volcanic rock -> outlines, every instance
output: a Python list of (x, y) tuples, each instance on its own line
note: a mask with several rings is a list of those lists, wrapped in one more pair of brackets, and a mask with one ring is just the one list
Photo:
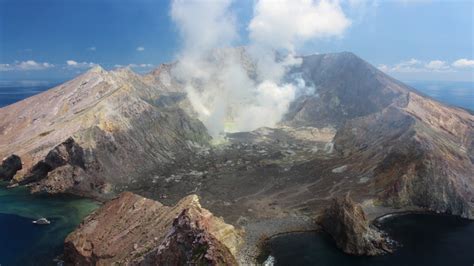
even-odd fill
[(333, 199), (329, 207), (324, 212), (320, 219), (320, 223), (325, 231), (333, 238), (337, 246), (346, 253), (356, 255), (366, 255), (371, 256), (380, 255), (393, 252), (393, 248), (389, 239), (379, 230), (371, 226), (361, 206), (353, 201), (347, 194), (345, 197)]
[(14, 177), (17, 172), (18, 171), (22, 169), (22, 164), (21, 159), (18, 155), (13, 154), (4, 159), (3, 159), (2, 163), (0, 167), (0, 179), (2, 178), (6, 180), (10, 180)]

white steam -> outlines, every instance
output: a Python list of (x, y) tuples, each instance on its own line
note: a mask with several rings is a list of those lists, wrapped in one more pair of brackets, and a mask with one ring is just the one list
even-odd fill
[(249, 131), (265, 126), (272, 127), (276, 125), (287, 111), (290, 104), (297, 95), (311, 90), (298, 75), (287, 76), (289, 69), (300, 64), (302, 60), (295, 56), (295, 50), (307, 40), (323, 37), (340, 36), (350, 23), (342, 11), (338, 1), (322, 0), (318, 1), (304, 0), (257, 0), (254, 7), (254, 16), (251, 20), (248, 27), (250, 42), (246, 48), (229, 48), (239, 39), (235, 18), (231, 11), (231, 0), (220, 1), (176, 0), (172, 2), (171, 17), (178, 27), (183, 41), (183, 47), (178, 56), (178, 61), (172, 73), (183, 83), (192, 106), (208, 129), (211, 135), (216, 136), (224, 132)]

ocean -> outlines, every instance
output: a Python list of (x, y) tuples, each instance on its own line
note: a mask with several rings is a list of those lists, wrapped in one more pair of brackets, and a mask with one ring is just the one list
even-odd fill
[(0, 80), (0, 108), (14, 103), (34, 95), (49, 89), (61, 83), (60, 82), (54, 81), (10, 81)]
[[(53, 259), (62, 254), (64, 238), (82, 221), (82, 219), (100, 205), (92, 200), (70, 196), (60, 195), (56, 196), (44, 195), (31, 195), (26, 188), (22, 187), (7, 189), (5, 181), (0, 184), (0, 265), (4, 266), (15, 265), (56, 265)], [(46, 218), (52, 223), (48, 225), (36, 225), (31, 222), (42, 217)]]
[(474, 111), (474, 82), (459, 82), (437, 81), (407, 81), (405, 83), (419, 91), (441, 102), (445, 103), (449, 105), (461, 107), (469, 110)]

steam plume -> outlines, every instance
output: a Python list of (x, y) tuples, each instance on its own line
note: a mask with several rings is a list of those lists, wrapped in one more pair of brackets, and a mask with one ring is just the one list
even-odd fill
[(300, 92), (308, 89), (304, 81), (296, 77), (288, 82), (287, 75), (289, 69), (300, 64), (302, 60), (295, 55), (296, 49), (309, 39), (334, 36), (340, 36), (350, 23), (342, 11), (337, 1), (322, 0), (318, 1), (304, 0), (261, 0), (256, 2), (254, 8), (254, 16), (251, 20), (248, 27), (250, 42), (247, 47), (231, 48), (239, 38), (235, 18), (231, 10), (232, 1), (228, 0), (220, 1), (176, 0), (172, 2), (171, 17), (178, 27), (183, 41), (183, 47), (178, 56), (178, 63), (174, 69), (174, 74), (184, 85), (191, 103), (197, 113), (212, 135), (216, 136), (223, 132), (248, 131), (265, 126), (272, 127), (276, 125), (287, 111), (290, 104)]

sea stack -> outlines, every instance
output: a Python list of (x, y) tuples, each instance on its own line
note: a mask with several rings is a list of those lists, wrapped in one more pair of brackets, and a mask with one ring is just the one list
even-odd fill
[(329, 207), (325, 210), (320, 222), (323, 228), (334, 240), (337, 246), (346, 253), (354, 255), (366, 255), (371, 256), (382, 255), (393, 251), (392, 241), (379, 230), (370, 225), (368, 220), (361, 206), (352, 200), (348, 194), (344, 197), (333, 199)]

